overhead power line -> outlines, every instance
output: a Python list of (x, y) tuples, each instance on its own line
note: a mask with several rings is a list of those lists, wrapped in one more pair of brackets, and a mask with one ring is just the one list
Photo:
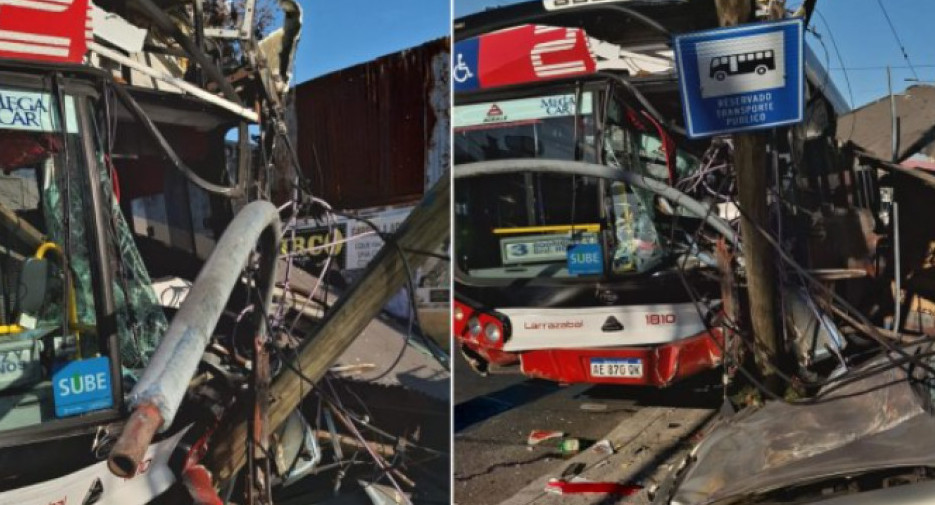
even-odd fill
[(828, 70), (839, 71), (869, 71), (873, 70), (875, 71), (884, 70), (888, 68), (895, 70), (899, 69), (920, 68), (935, 68), (935, 64), (919, 64), (912, 67), (906, 66), (905, 65), (897, 66), (890, 65), (866, 66), (855, 67), (847, 66), (832, 67)]
[[(853, 92), (848, 73), (832, 31), (830, 26), (824, 16), (820, 11), (815, 10), (827, 30), (838, 60), (844, 70), (844, 76), (847, 87), (849, 98), (849, 107), (855, 107)], [(824, 46), (824, 42), (819, 38), (820, 43)]]
[(913, 67), (908, 54), (881, 0), (877, 0), (877, 2), (882, 11), (894, 37), (901, 50), (903, 56), (916, 79), (920, 78)]

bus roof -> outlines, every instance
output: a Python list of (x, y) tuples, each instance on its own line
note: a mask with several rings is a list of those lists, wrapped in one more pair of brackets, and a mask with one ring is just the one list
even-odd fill
[[(673, 35), (718, 27), (715, 0), (634, 0), (620, 3), (602, 3), (584, 8), (548, 11), (541, 0), (528, 0), (501, 7), (492, 8), (456, 19), (454, 23), (454, 35), (456, 42), (506, 28), (533, 23), (552, 26), (582, 28), (587, 36), (634, 51), (654, 51), (668, 49)], [(805, 49), (806, 78), (824, 95), (839, 116), (851, 110), (847, 101), (828, 74), (827, 69), (807, 43)], [(669, 33), (665, 33), (621, 12), (619, 7), (625, 7), (656, 22)], [(456, 93), (460, 91), (456, 83)]]
[(532, 0), (490, 9), (456, 19), (454, 23), (454, 36), (457, 41), (499, 29), (522, 24), (535, 23), (557, 26), (584, 28), (590, 36), (618, 45), (635, 46), (646, 44), (667, 44), (668, 36), (637, 21), (618, 10), (621, 6), (648, 17), (658, 23), (672, 34), (684, 33), (718, 27), (714, 0), (633, 0), (617, 4), (601, 4), (584, 8), (549, 11), (545, 9), (542, 0)]

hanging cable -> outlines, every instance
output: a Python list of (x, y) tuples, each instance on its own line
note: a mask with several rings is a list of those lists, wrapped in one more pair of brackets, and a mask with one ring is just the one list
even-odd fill
[(918, 81), (919, 77), (909, 58), (909, 56), (901, 39), (888, 13), (881, 0), (877, 0), (877, 3), (882, 11), (892, 34), (898, 45), (902, 55), (913, 74), (914, 78)]
[(244, 181), (239, 181), (239, 186), (222, 186), (208, 181), (199, 176), (196, 172), (186, 165), (142, 108), (124, 87), (120, 85), (114, 85), (113, 88), (118, 98), (141, 123), (169, 160), (187, 179), (207, 192), (232, 198), (243, 196), (243, 187)]
[[(417, 308), (418, 304), (415, 294), (414, 273), (403, 249), (393, 235), (385, 233), (374, 223), (368, 219), (334, 210), (337, 215), (362, 222), (375, 231), (385, 241), (386, 245), (394, 247), (398, 254), (407, 272), (406, 278), (409, 301), (409, 321), (406, 342), (410, 341), (413, 335), (413, 324), (417, 325), (420, 330), (416, 333), (420, 340), (431, 355), (446, 371), (450, 371), (450, 360), (444, 351), (433, 341), (422, 333)], [(376, 378), (370, 378), (374, 380), (388, 373), (393, 368), (388, 368), (385, 372)], [(398, 362), (402, 355), (402, 351), (396, 361)]]

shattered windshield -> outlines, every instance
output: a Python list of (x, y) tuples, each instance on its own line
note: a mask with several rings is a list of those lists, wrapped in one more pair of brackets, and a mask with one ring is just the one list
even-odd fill
[[(0, 432), (105, 409), (113, 405), (110, 361), (98, 332), (92, 266), (92, 219), (85, 158), (77, 114), (78, 97), (67, 95), (59, 102), (52, 93), (0, 87), (0, 271)], [(66, 116), (64, 136), (58, 118), (59, 106)]]

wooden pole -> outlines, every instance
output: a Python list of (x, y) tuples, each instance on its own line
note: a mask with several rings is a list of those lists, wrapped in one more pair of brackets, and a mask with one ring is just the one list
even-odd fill
[[(771, 246), (760, 233), (757, 228), (768, 230), (767, 173), (767, 138), (765, 134), (757, 132), (733, 134), (734, 154), (734, 165), (737, 177), (739, 206), (744, 212), (741, 222), (741, 230), (749, 300), (750, 318), (756, 349), (755, 358), (766, 387), (775, 393), (782, 394), (782, 385), (774, 366), (785, 352), (776, 312), (776, 270), (775, 255)], [(752, 0), (716, 0), (719, 21), (722, 26), (730, 26), (752, 21), (754, 16), (754, 6)]]
[[(297, 351), (297, 358), (292, 365), (313, 382), (317, 382), (384, 306), (406, 283), (407, 271), (395, 247), (388, 242), (369, 264), (363, 275), (337, 301), (316, 332), (305, 339)], [(428, 259), (427, 255), (411, 253), (407, 251), (433, 251), (449, 237), (450, 179), (446, 173), (411, 213), (395, 235), (397, 243), (404, 251), (413, 271)], [(214, 436), (205, 464), (213, 472), (216, 482), (227, 482), (246, 462), (247, 422), (247, 410), (232, 412)], [(303, 397), (310, 392), (311, 387), (287, 366), (270, 385), (269, 427), (271, 431), (277, 429), (291, 412), (298, 408)]]

